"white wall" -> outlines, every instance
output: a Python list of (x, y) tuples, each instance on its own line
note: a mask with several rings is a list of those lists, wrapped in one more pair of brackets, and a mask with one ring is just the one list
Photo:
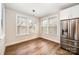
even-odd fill
[[(20, 12), (14, 11), (14, 10), (8, 9), (6, 8), (6, 13), (5, 14), (6, 14), (6, 20), (5, 23), (6, 23), (5, 28), (6, 31), (5, 32), (7, 33), (5, 34), (6, 35), (6, 46), (8, 46), (8, 45), (12, 45), (12, 44), (19, 43), (19, 42), (27, 41), (28, 40), (39, 37), (39, 22), (37, 21), (37, 31), (36, 31), (36, 34), (33, 34), (33, 35), (23, 35), (23, 36), (16, 36), (16, 13), (19, 13)], [(21, 15), (22, 13), (20, 13)], [(37, 20), (38, 20), (38, 19)]]
[[(6, 38), (5, 36), (6, 40), (6, 46), (12, 45), (13, 44), (18, 43), (29, 40), (39, 37), (45, 38), (49, 40), (54, 41), (59, 43), (60, 41), (60, 23), (58, 18), (58, 23), (57, 26), (58, 24), (57, 28), (58, 26), (57, 33), (57, 37), (56, 37), (49, 35), (41, 34), (41, 30), (40, 23), (41, 19), (39, 18), (37, 18), (38, 22), (37, 20), (37, 26), (36, 30), (37, 28), (36, 34), (30, 35), (28, 35), (16, 36), (16, 15), (17, 13), (24, 14), (19, 12), (18, 12), (11, 9), (6, 8), (6, 14), (5, 12), (6, 15), (5, 20), (6, 18), (5, 25), (6, 23), (5, 28), (6, 31), (5, 32)], [(25, 13), (24, 15), (26, 15)], [(52, 16), (53, 16), (53, 15), (52, 14)]]

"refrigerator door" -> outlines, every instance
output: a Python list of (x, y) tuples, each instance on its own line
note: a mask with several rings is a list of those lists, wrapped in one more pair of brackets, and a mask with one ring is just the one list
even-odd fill
[(75, 36), (76, 32), (75, 34), (76, 28), (76, 20), (72, 19), (74, 20), (70, 20), (70, 29), (69, 27), (70, 31), (70, 39), (75, 39)]
[(74, 39), (77, 40), (79, 40), (79, 19), (76, 19), (75, 23), (76, 21), (75, 28)]
[(61, 36), (64, 38), (68, 38), (68, 22), (70, 21), (66, 20), (62, 20), (64, 21), (61, 21)]
[(77, 36), (77, 40), (79, 40), (79, 19), (77, 19), (77, 32), (76, 30)]

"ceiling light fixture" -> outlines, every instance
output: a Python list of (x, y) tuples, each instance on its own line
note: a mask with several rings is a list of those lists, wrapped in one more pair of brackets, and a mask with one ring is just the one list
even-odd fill
[(33, 17), (35, 14), (34, 15), (35, 11), (33, 8), (32, 13), (33, 11)]

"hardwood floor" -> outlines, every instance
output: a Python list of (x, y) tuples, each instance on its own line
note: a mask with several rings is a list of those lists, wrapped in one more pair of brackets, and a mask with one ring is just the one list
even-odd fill
[(21, 43), (14, 45), (6, 47), (5, 55), (73, 55), (73, 54), (59, 47), (61, 46), (57, 43), (46, 40), (42, 38), (36, 38), (38, 39), (28, 41), (26, 42)]

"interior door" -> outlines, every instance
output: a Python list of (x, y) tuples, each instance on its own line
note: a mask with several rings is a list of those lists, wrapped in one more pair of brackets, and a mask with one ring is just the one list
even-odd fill
[(5, 44), (4, 33), (3, 26), (4, 28), (3, 23), (4, 17), (3, 19), (4, 15), (3, 11), (4, 13), (3, 8), (1, 3), (0, 5), (0, 55), (3, 55), (4, 53), (5, 48)]

